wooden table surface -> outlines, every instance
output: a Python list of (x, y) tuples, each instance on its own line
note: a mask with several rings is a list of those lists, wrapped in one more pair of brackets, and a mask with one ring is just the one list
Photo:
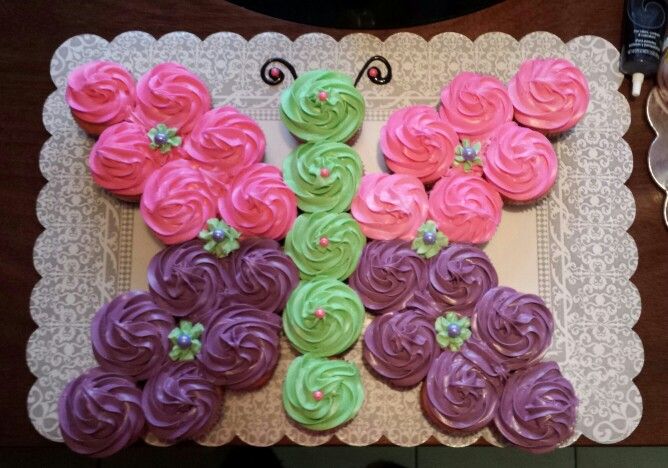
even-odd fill
[[(39, 278), (32, 265), (32, 251), (35, 239), (42, 230), (35, 216), (36, 196), (45, 182), (38, 169), (38, 152), (48, 136), (41, 122), (43, 101), (54, 89), (49, 74), (49, 63), (54, 50), (69, 37), (83, 33), (93, 33), (110, 40), (121, 32), (140, 29), (157, 37), (176, 30), (190, 31), (202, 38), (219, 31), (232, 31), (249, 38), (264, 31), (278, 31), (293, 39), (304, 33), (318, 31), (338, 38), (356, 31), (313, 27), (270, 18), (222, 1), (169, 1), (135, 0), (126, 2), (65, 0), (39, 2), (8, 0), (0, 2), (1, 37), (0, 46), (0, 214), (0, 302), (2, 309), (0, 368), (3, 382), (0, 386), (0, 442), (1, 446), (46, 447), (52, 445), (34, 430), (27, 416), (26, 397), (34, 380), (25, 363), (25, 345), (35, 326), (29, 315), (29, 299), (32, 288)], [(639, 267), (633, 279), (642, 297), (642, 315), (635, 328), (645, 346), (645, 366), (636, 381), (644, 400), (644, 414), (639, 427), (621, 445), (668, 445), (668, 319), (664, 316), (668, 311), (668, 233), (661, 220), (662, 194), (649, 178), (646, 157), (653, 134), (645, 118), (644, 105), (652, 81), (644, 86), (642, 96), (630, 101), (632, 118), (631, 126), (625, 137), (635, 155), (633, 172), (627, 184), (633, 192), (637, 208), (636, 219), (630, 231), (639, 248)], [(590, 34), (600, 36), (620, 48), (622, 0), (508, 0), (485, 10), (455, 19), (407, 29), (428, 39), (441, 32), (452, 31), (474, 38), (486, 32), (501, 31), (518, 38), (537, 30), (551, 31), (565, 41), (580, 35)], [(383, 39), (400, 30), (373, 30), (373, 34)], [(627, 79), (620, 90), (629, 97), (629, 83)], [(582, 437), (578, 444), (587, 445), (592, 443)]]

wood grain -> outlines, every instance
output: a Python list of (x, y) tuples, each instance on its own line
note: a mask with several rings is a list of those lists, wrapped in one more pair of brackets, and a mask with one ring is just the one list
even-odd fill
[[(49, 61), (55, 49), (67, 38), (82, 33), (93, 33), (110, 40), (121, 32), (139, 28), (157, 37), (175, 30), (191, 31), (202, 38), (219, 31), (232, 31), (249, 38), (264, 31), (278, 31), (293, 39), (304, 33), (318, 31), (338, 38), (355, 31), (312, 27), (270, 18), (221, 1), (201, 1), (197, 2), (136, 0), (131, 2), (62, 0), (40, 2), (15, 0), (0, 3), (0, 18), (3, 30), (0, 45), (0, 198), (1, 202), (0, 253), (0, 300), (3, 322), (0, 328), (2, 386), (0, 392), (0, 445), (47, 448), (54, 445), (35, 432), (27, 417), (26, 396), (34, 380), (25, 363), (25, 346), (35, 326), (28, 312), (31, 289), (39, 278), (32, 265), (32, 247), (41, 229), (35, 215), (36, 196), (45, 182), (38, 169), (38, 152), (48, 136), (41, 123), (42, 104), (54, 88), (49, 75)], [(636, 219), (630, 231), (639, 248), (639, 267), (633, 279), (641, 294), (643, 309), (641, 318), (635, 329), (642, 339), (645, 349), (645, 367), (636, 380), (644, 399), (644, 414), (640, 425), (624, 445), (668, 445), (668, 401), (664, 396), (668, 387), (668, 323), (664, 316), (668, 309), (668, 234), (661, 221), (662, 195), (648, 175), (646, 155), (653, 136), (644, 115), (644, 103), (650, 87), (648, 82), (642, 96), (630, 101), (633, 122), (625, 138), (634, 152), (634, 169), (628, 184), (634, 195), (637, 207)], [(508, 0), (480, 12), (447, 21), (405, 29), (427, 38), (446, 31), (458, 32), (474, 38), (486, 32), (501, 31), (518, 38), (537, 30), (550, 31), (566, 41), (579, 35), (590, 34), (603, 37), (620, 47), (622, 0), (561, 0)], [(376, 30), (372, 33), (383, 39), (400, 30)], [(629, 97), (629, 84), (627, 80), (622, 87), (623, 94)], [(589, 441), (582, 439), (577, 444), (590, 445)]]

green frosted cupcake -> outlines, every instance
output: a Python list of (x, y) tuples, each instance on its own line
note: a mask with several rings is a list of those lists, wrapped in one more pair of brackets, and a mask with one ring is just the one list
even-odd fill
[(362, 95), (354, 86), (351, 78), (339, 72), (320, 70), (315, 70), (303, 74), (297, 78), (291, 86), (282, 93), (280, 103), (280, 114), (283, 122), (290, 132), (298, 138), (306, 142), (326, 140), (344, 142), (349, 140), (361, 127), (365, 112), (365, 104)]
[(302, 279), (312, 279), (318, 276), (326, 276), (341, 280), (345, 279), (352, 274), (357, 265), (366, 240), (357, 223), (348, 213), (314, 213), (299, 215), (287, 235), (284, 250), (292, 259), (298, 268)]
[(306, 354), (298, 357), (290, 364), (283, 387), (283, 402), (285, 410), (289, 417), (309, 430), (322, 431), (335, 428), (354, 418), (363, 404), (364, 396), (364, 391), (359, 371), (353, 363), (342, 360), (330, 360)]
[(361, 333), (365, 317), (363, 304), (355, 291), (340, 281), (326, 277), (320, 277), (310, 281), (301, 282), (297, 288), (292, 292), (283, 313), (283, 326), (286, 336), (296, 349), (303, 353), (308, 353), (321, 357), (333, 356), (341, 353), (353, 345)]
[(283, 162), (283, 173), (285, 181), (297, 196), (299, 208), (305, 212), (342, 212), (348, 210), (359, 185), (363, 171), (362, 161), (354, 149), (345, 144), (336, 142), (323, 141), (304, 144), (297, 147)]

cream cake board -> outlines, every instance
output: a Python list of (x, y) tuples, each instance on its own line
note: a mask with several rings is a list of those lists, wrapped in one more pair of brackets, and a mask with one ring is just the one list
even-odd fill
[[(368, 57), (381, 53), (392, 63), (394, 78), (388, 86), (377, 86), (364, 79), (358, 85), (368, 105), (364, 126), (355, 145), (368, 173), (382, 170), (377, 138), (381, 127), (393, 109), (415, 103), (436, 105), (441, 86), (462, 70), (490, 73), (507, 82), (523, 60), (536, 57), (566, 57), (583, 69), (590, 83), (591, 102), (584, 120), (572, 131), (553, 141), (560, 159), (560, 177), (549, 197), (534, 207), (505, 209), (498, 233), (485, 249), (494, 262), (501, 284), (542, 295), (555, 315), (555, 336), (546, 358), (555, 360), (574, 385), (580, 401), (575, 439), (581, 434), (600, 443), (613, 443), (628, 437), (642, 416), (642, 399), (633, 379), (643, 366), (642, 342), (632, 329), (640, 314), (640, 297), (630, 279), (637, 266), (637, 247), (626, 231), (636, 215), (633, 197), (624, 184), (632, 170), (632, 152), (622, 137), (631, 121), (628, 103), (617, 90), (623, 77), (617, 70), (619, 52), (601, 37), (581, 36), (564, 44), (558, 37), (540, 31), (518, 40), (501, 33), (486, 34), (473, 41), (456, 33), (443, 33), (427, 41), (413, 34), (401, 33), (382, 41), (368, 34), (352, 34), (337, 41), (324, 34), (307, 34), (292, 41), (279, 33), (264, 33), (247, 40), (233, 33), (219, 33), (202, 40), (191, 34), (177, 31), (157, 40), (143, 32), (127, 32), (108, 42), (94, 35), (74, 36), (55, 51), (50, 73), (57, 89), (45, 102), (43, 120), (50, 137), (40, 153), (40, 169), (48, 181), (37, 200), (37, 215), (45, 230), (35, 243), (34, 265), (42, 277), (33, 290), (30, 312), (38, 327), (28, 342), (27, 362), (37, 380), (28, 394), (28, 412), (35, 428), (49, 440), (62, 440), (57, 423), (57, 398), (67, 382), (94, 364), (89, 337), (89, 322), (99, 306), (123, 290), (146, 287), (146, 264), (160, 246), (148, 233), (135, 207), (107, 195), (91, 182), (85, 163), (92, 142), (74, 123), (64, 101), (65, 78), (73, 68), (88, 61), (103, 58), (120, 62), (138, 77), (159, 62), (173, 60), (191, 68), (209, 85), (215, 105), (233, 105), (258, 120), (268, 138), (266, 161), (278, 165), (296, 143), (280, 123), (277, 108), (279, 94), (292, 80), (271, 88), (260, 81), (259, 68), (269, 57), (280, 56), (292, 62), (299, 73), (318, 68), (337, 69), (354, 77)], [(285, 436), (302, 445), (318, 445), (334, 436), (350, 445), (371, 445), (383, 436), (401, 446), (419, 445), (432, 436), (447, 446), (469, 445), (481, 437), (498, 445), (489, 429), (468, 437), (454, 437), (437, 432), (423, 417), (419, 405), (419, 388), (398, 392), (373, 376), (361, 361), (361, 340), (344, 356), (360, 367), (367, 397), (358, 417), (338, 430), (322, 434), (310, 433), (289, 422), (281, 406), (281, 385), (293, 353), (284, 338), (277, 371), (267, 387), (251, 393), (226, 392), (221, 422), (199, 443), (220, 446), (236, 436), (252, 445), (272, 445)]]

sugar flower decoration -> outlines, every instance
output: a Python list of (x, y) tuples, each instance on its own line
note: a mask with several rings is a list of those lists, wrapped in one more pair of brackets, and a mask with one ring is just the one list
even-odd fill
[(165, 124), (161, 123), (151, 129), (147, 134), (151, 142), (150, 147), (153, 149), (157, 149), (162, 153), (168, 152), (174, 147), (181, 145), (182, 141), (181, 137), (177, 135), (177, 128), (168, 128)]
[(168, 336), (173, 346), (168, 356), (174, 361), (180, 361), (193, 360), (203, 345), (199, 339), (204, 330), (203, 324), (198, 323), (193, 325), (190, 321), (184, 321), (179, 322), (179, 326), (173, 329)]
[(454, 312), (448, 312), (447, 314), (436, 319), (435, 323), (435, 327), (437, 334), (437, 341), (442, 348), (448, 348), (455, 353), (471, 335), (470, 326), (470, 319), (465, 316), (460, 316)]
[(455, 152), (454, 165), (462, 167), (465, 172), (470, 172), (475, 165), (482, 165), (482, 160), (480, 159), (481, 143), (477, 141), (472, 144), (468, 139), (463, 139), (461, 143), (455, 147)]
[(438, 230), (436, 223), (431, 220), (429, 220), (419, 228), (418, 233), (411, 246), (418, 254), (423, 256), (426, 258), (430, 258), (438, 254), (441, 249), (447, 246), (449, 242), (447, 236)]
[(204, 249), (208, 252), (222, 258), (226, 256), (231, 252), (239, 248), (239, 244), (238, 239), (241, 235), (238, 231), (221, 220), (213, 218), (207, 221), (207, 229), (202, 230), (199, 234), (199, 238), (205, 241)]

